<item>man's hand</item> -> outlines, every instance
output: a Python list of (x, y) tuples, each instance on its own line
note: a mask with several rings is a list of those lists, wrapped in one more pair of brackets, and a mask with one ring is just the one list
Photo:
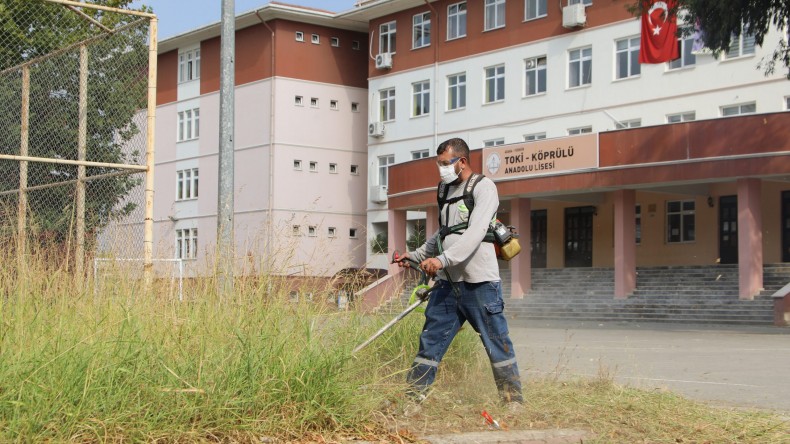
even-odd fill
[(430, 258), (425, 260), (420, 264), (420, 268), (428, 275), (432, 277), (436, 275), (437, 271), (444, 267), (443, 266), (440, 260), (434, 257), (435, 258)]
[(393, 261), (398, 264), (399, 267), (404, 268), (408, 268), (410, 267), (410, 263), (406, 259), (410, 258), (409, 257), (408, 252), (405, 252), (399, 255), (396, 251), (393, 256)]

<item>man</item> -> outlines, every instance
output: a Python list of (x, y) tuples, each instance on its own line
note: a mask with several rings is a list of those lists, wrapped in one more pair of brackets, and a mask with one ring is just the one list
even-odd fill
[[(406, 378), (417, 400), (424, 399), (429, 386), (433, 383), (439, 363), (464, 322), (468, 321), (479, 335), (490, 360), (495, 382), (504, 403), (523, 403), (519, 373), (513, 346), (509, 337), (507, 321), (503, 313), (504, 304), (497, 260), (494, 245), (483, 240), (499, 204), (496, 186), (490, 179), (482, 177), (471, 190), (474, 202), (471, 214), (463, 196), (472, 173), (469, 163), (469, 147), (461, 138), (453, 138), (441, 143), (437, 149), (437, 163), (446, 198), (439, 212), (441, 229), (416, 250), (405, 254), (398, 259), (410, 258), (420, 263), (420, 268), (435, 279), (437, 287), (431, 294), (425, 313), (426, 319), (420, 338), (419, 351)], [(449, 233), (447, 228), (468, 221), (466, 229)], [(400, 267), (408, 267), (408, 261), (399, 260)]]

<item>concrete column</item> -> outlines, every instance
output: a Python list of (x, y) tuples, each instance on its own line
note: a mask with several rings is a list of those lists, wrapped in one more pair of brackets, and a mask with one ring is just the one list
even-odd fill
[(438, 205), (433, 205), (426, 208), (426, 237), (429, 237), (439, 229), (438, 214)]
[(614, 258), (615, 280), (615, 299), (624, 299), (632, 295), (636, 287), (636, 268), (635, 261), (636, 243), (635, 238), (636, 234), (635, 215), (635, 190), (616, 190), (614, 194)]
[(750, 300), (763, 289), (763, 253), (762, 230), (761, 197), (761, 183), (760, 179), (746, 178), (737, 180), (738, 222), (738, 253), (739, 275), (739, 299)]
[(511, 298), (520, 299), (530, 292), (531, 286), (531, 250), (530, 246), (531, 240), (531, 199), (527, 198), (517, 198), (510, 201), (511, 205), (511, 211), (510, 224), (516, 227), (520, 236), (518, 240), (521, 246), (522, 252), (510, 260), (511, 276)]
[[(388, 253), (390, 257), (394, 251), (399, 249), (402, 251), (406, 244), (407, 226), (406, 228), (407, 216), (407, 212), (404, 210), (398, 210), (388, 209)], [(388, 274), (393, 275), (403, 271), (397, 264), (389, 264), (388, 270)]]

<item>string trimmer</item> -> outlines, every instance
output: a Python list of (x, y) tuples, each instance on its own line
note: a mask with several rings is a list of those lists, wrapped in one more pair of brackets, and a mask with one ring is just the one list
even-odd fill
[(410, 268), (413, 268), (420, 272), (421, 276), (418, 284), (412, 292), (409, 300), (410, 304), (406, 309), (382, 327), (373, 335), (353, 350), (352, 355), (361, 350), (372, 342), (424, 302), (428, 300), (430, 294), (436, 287), (431, 287), (428, 285), (429, 277), (420, 267), (418, 262), (410, 258), (404, 257), (398, 257), (398, 253), (396, 250), (393, 254), (391, 263), (395, 263), (405, 261), (409, 263)]

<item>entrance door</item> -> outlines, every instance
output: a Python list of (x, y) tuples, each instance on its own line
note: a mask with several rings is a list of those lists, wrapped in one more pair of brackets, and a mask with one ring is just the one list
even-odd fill
[(546, 268), (547, 256), (547, 210), (535, 210), (531, 212), (531, 264), (532, 268)]
[(782, 262), (790, 262), (790, 191), (784, 191), (782, 194)]
[(593, 216), (595, 211), (595, 207), (590, 206), (565, 208), (565, 267), (592, 267), (593, 232)]
[(721, 196), (719, 199), (719, 236), (720, 264), (734, 264), (738, 263), (738, 241), (737, 218), (738, 211), (737, 208), (737, 196)]

